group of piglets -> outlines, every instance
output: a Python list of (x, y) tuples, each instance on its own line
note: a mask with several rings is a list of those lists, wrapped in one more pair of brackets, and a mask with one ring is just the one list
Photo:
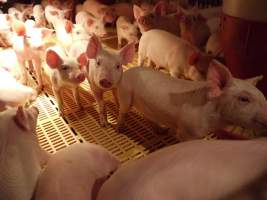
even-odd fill
[(195, 140), (166, 147), (136, 161), (132, 161), (121, 166), (119, 161), (104, 148), (98, 145), (89, 143), (77, 143), (58, 151), (54, 154), (49, 154), (40, 147), (36, 134), (36, 129), (38, 113), (38, 109), (34, 107), (27, 108), (19, 107), (10, 109), (0, 112), (0, 199), (11, 200), (76, 200), (123, 200), (127, 199), (136, 200), (169, 200), (184, 199), (193, 200), (204, 199), (208, 200), (221, 199), (233, 200), (240, 199), (266, 199), (267, 173), (267, 140), (263, 138), (245, 141), (215, 140)]
[(95, 198), (101, 186), (108, 177), (112, 173), (119, 167), (119, 161), (105, 149), (99, 145), (88, 143), (77, 143), (59, 151), (52, 155), (43, 150), (40, 146), (37, 138), (36, 131), (38, 112), (37, 108), (33, 107), (27, 108), (20, 107), (8, 109), (0, 113), (0, 199), (7, 200), (28, 200), (32, 199), (39, 200), (68, 200), (75, 199), (86, 200)]

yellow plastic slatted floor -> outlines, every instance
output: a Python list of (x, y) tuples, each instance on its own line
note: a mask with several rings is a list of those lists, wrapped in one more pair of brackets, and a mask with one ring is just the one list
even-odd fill
[[(74, 143), (86, 141), (102, 145), (109, 150), (123, 162), (123, 163), (133, 159), (137, 159), (165, 146), (178, 142), (176, 138), (170, 133), (162, 134), (158, 134), (153, 131), (151, 124), (133, 109), (128, 115), (126, 123), (126, 131), (122, 134), (117, 133), (115, 127), (117, 120), (118, 109), (115, 104), (111, 92), (107, 92), (104, 97), (107, 107), (108, 120), (111, 126), (107, 128), (102, 128), (99, 124), (98, 108), (90, 89), (86, 80), (81, 86), (80, 89), (82, 104), (84, 109), (80, 111), (75, 103), (71, 91), (67, 89), (64, 92), (64, 101), (65, 117), (60, 117), (58, 113), (57, 103), (52, 92), (51, 87), (47, 85), (34, 104), (39, 108), (40, 114), (38, 120), (37, 132), (41, 146), (46, 150), (53, 153)], [(251, 132), (247, 132), (240, 128), (230, 128), (231, 131), (242, 134), (251, 135)], [(125, 67), (125, 69), (136, 66), (136, 59), (132, 63)], [(114, 46), (114, 39), (106, 42), (108, 46)], [(208, 135), (207, 139), (216, 138), (212, 135)], [(32, 78), (32, 84), (36, 84)]]

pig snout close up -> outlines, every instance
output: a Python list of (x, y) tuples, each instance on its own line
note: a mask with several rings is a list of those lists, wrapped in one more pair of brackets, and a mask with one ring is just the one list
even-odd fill
[(266, 130), (267, 120), (267, 104), (263, 93), (254, 86), (262, 77), (257, 77), (245, 80), (233, 78), (229, 70), (223, 65), (215, 60), (211, 60), (208, 70), (206, 81), (192, 81), (172, 78), (165, 74), (148, 68), (139, 67), (130, 69), (123, 73), (122, 79), (117, 88), (119, 106), (118, 131), (122, 131), (125, 117), (130, 108), (133, 106), (147, 118), (153, 122), (162, 126), (168, 127), (176, 131), (176, 135), (180, 141), (202, 138), (207, 134), (213, 132), (215, 133), (230, 125), (234, 125), (255, 130)]
[(46, 74), (49, 76), (52, 84), (52, 89), (57, 100), (60, 113), (60, 116), (64, 114), (63, 104), (61, 91), (63, 87), (68, 87), (72, 90), (74, 97), (75, 101), (81, 110), (82, 107), (78, 90), (79, 84), (83, 82), (86, 78), (86, 74), (82, 69), (82, 65), (80, 62), (79, 58), (70, 56), (66, 54), (62, 48), (58, 46), (54, 46), (47, 49), (45, 57), (46, 64), (45, 69)]
[(31, 199), (42, 167), (48, 160), (49, 156), (39, 145), (36, 133), (36, 128), (38, 113), (39, 113), (37, 108), (33, 107), (27, 108), (20, 107), (16, 108), (12, 108), (0, 113), (0, 163), (0, 200), (27, 200)]
[(59, 151), (50, 158), (45, 169), (41, 173), (36, 191), (35, 200), (50, 200), (54, 199), (63, 200), (95, 200), (99, 189), (108, 177), (110, 173), (116, 171), (120, 164), (118, 160), (109, 152), (101, 146), (89, 143), (84, 143), (74, 144), (64, 149)]
[(267, 141), (264, 137), (259, 139), (243, 141), (219, 140), (197, 140), (173, 145), (162, 149), (152, 153), (143, 158), (127, 163), (119, 168), (103, 185), (100, 189), (97, 200), (125, 200), (129, 199), (134, 200), (193, 200), (247, 200), (266, 199), (267, 195), (266, 187), (267, 185)]
[[(105, 105), (103, 99), (103, 94), (105, 91), (112, 90), (114, 95), (117, 86), (121, 79), (123, 72), (122, 65), (126, 65), (127, 63), (131, 62), (134, 56), (135, 51), (135, 47), (134, 43), (130, 43), (121, 49), (117, 51), (102, 47), (102, 45), (97, 37), (94, 34), (90, 39), (87, 47), (86, 54), (89, 59), (89, 69), (87, 78), (89, 82), (92, 92), (99, 106), (100, 124), (104, 127), (108, 126), (107, 118), (106, 114)], [(115, 102), (116, 100), (116, 94), (115, 97)]]

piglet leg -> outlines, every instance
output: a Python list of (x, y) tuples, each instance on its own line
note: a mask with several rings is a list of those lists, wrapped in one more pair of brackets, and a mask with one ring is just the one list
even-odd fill
[(105, 104), (103, 98), (103, 91), (98, 90), (92, 87), (91, 88), (92, 91), (99, 108), (100, 125), (103, 127), (107, 127), (108, 125), (106, 109)]
[(80, 97), (79, 92), (79, 88), (77, 87), (73, 88), (72, 87), (72, 91), (75, 101), (75, 102), (78, 106), (81, 111), (83, 108), (83, 106), (82, 106)]
[(38, 93), (43, 89), (43, 81), (42, 77), (41, 64), (41, 60), (38, 56), (38, 58), (35, 58), (33, 61), (33, 65), (35, 70), (38, 83), (38, 85), (36, 89)]
[(22, 75), (19, 82), (22, 84), (27, 85), (28, 81), (28, 77), (26, 68), (25, 64), (25, 60), (21, 59), (18, 59), (19, 66), (21, 71)]
[(56, 88), (57, 87), (52, 87), (53, 92), (56, 98), (58, 105), (59, 112), (60, 116), (63, 116), (64, 114), (63, 102), (62, 100), (61, 93), (60, 89)]

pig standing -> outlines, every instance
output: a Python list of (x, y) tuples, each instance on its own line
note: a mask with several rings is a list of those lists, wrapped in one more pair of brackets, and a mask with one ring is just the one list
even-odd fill
[(69, 9), (65, 10), (62, 10), (56, 7), (51, 5), (47, 5), (45, 8), (45, 17), (51, 29), (53, 26), (55, 29), (54, 25), (56, 22), (56, 21), (65, 19), (65, 17), (70, 11)]
[(0, 113), (0, 138), (1, 136), (0, 145), (1, 152), (0, 155), (0, 200), (28, 200), (32, 197), (38, 177), (41, 171), (42, 166), (48, 161), (48, 155), (39, 145), (36, 133), (36, 128), (38, 112), (37, 108), (33, 107), (26, 109), (20, 107), (15, 109), (13, 108)]
[(121, 16), (117, 19), (116, 24), (117, 33), (118, 41), (118, 47), (120, 48), (122, 47), (122, 43), (123, 39), (127, 41), (127, 43), (137, 43), (138, 41), (138, 37), (139, 33), (137, 24), (135, 22), (131, 22), (127, 17)]
[(230, 72), (226, 67), (214, 60), (210, 64), (207, 75), (207, 81), (192, 81), (172, 78), (165, 74), (148, 68), (139, 67), (130, 69), (125, 72), (120, 83), (117, 88), (118, 97), (120, 108), (118, 122), (118, 131), (122, 130), (122, 126), (127, 112), (133, 106), (146, 117), (157, 124), (166, 126), (175, 130), (179, 141), (200, 138), (211, 132), (220, 130), (227, 125), (235, 125), (252, 129), (267, 129), (267, 103), (263, 94), (254, 86), (258, 80), (262, 79), (262, 76), (246, 80), (241, 80), (233, 78)]
[(25, 25), (20, 22), (16, 22), (13, 24), (13, 28), (16, 33), (16, 35), (13, 39), (13, 49), (15, 50), (19, 64), (20, 68), (22, 72), (23, 73), (21, 82), (26, 85), (28, 81), (28, 78), (26, 68), (26, 61), (31, 61), (33, 62), (33, 66), (36, 74), (38, 83), (37, 89), (38, 93), (43, 87), (43, 84), (41, 72), (41, 56), (43, 53), (43, 49), (45, 45), (44, 40), (44, 38), (48, 37), (52, 34), (52, 30), (44, 28), (36, 28), (30, 27), (31, 31), (27, 31)]
[(128, 199), (135, 200), (175, 200), (179, 199), (194, 200), (212, 200), (223, 199), (231, 200), (244, 199), (249, 200), (262, 199), (266, 199), (267, 195), (266, 187), (267, 185), (267, 166), (266, 162), (267, 156), (267, 140), (263, 138), (262, 139), (243, 141), (229, 141), (223, 140), (215, 141), (199, 140), (187, 142), (170, 146), (153, 153), (142, 159), (128, 163), (120, 168), (104, 183), (99, 192), (97, 200), (124, 200)]
[(29, 102), (34, 100), (38, 97), (36, 91), (29, 87), (23, 85), (18, 82), (12, 75), (12, 74), (5, 70), (4, 68), (0, 67), (0, 81), (1, 79), (0, 86), (0, 111), (5, 109), (9, 106), (10, 107), (22, 106)]
[(104, 127), (108, 126), (106, 110), (105, 105), (103, 99), (103, 94), (105, 91), (112, 90), (114, 95), (115, 88), (116, 90), (117, 85), (121, 79), (123, 71), (122, 66), (132, 61), (135, 51), (135, 44), (131, 43), (127, 45), (119, 51), (114, 51), (103, 48), (97, 37), (94, 34), (90, 39), (88, 45), (86, 53), (87, 56), (90, 60), (89, 69), (87, 78), (99, 108), (100, 124)]
[(113, 8), (107, 5), (101, 3), (96, 0), (86, 0), (83, 4), (83, 11), (89, 12), (90, 13), (94, 16), (99, 19), (102, 19), (104, 23), (113, 23), (117, 17), (115, 12)]
[(45, 55), (45, 60), (46, 64), (44, 68), (47, 75), (49, 75), (52, 85), (52, 89), (58, 103), (59, 110), (60, 116), (64, 115), (63, 103), (62, 98), (62, 91), (61, 91), (63, 87), (67, 87), (71, 89), (73, 93), (76, 102), (81, 109), (82, 107), (78, 91), (78, 87), (80, 83), (84, 81), (86, 77), (85, 76), (84, 72), (81, 71), (79, 63), (77, 59), (69, 56), (63, 51), (61, 47), (57, 46), (54, 46), (47, 49)]
[(81, 11), (76, 14), (75, 20), (76, 24), (83, 26), (88, 33), (93, 33), (99, 37), (102, 37), (106, 35), (107, 33), (107, 31), (102, 20), (95, 17), (89, 13), (85, 11)]
[(210, 56), (204, 54), (199, 51), (196, 47), (184, 40), (168, 32), (162, 30), (154, 29), (144, 33), (141, 38), (139, 43), (138, 56), (138, 65), (142, 66), (146, 57), (150, 60), (154, 62), (158, 68), (163, 67), (169, 70), (171, 76), (179, 78), (183, 77), (194, 80), (203, 80), (205, 77), (206, 70), (208, 66), (211, 59)]
[(57, 199), (72, 200), (76, 199), (83, 200), (94, 200), (99, 189), (104, 181), (108, 178), (109, 174), (115, 171), (119, 166), (119, 161), (114, 157), (104, 148), (98, 145), (87, 143), (78, 143), (61, 150), (51, 157), (44, 171), (41, 173), (36, 191), (35, 200), (48, 200)]
[(44, 27), (46, 26), (46, 22), (45, 13), (43, 8), (42, 5), (38, 4), (34, 6), (33, 9), (33, 16), (36, 22), (36, 25), (39, 27)]

